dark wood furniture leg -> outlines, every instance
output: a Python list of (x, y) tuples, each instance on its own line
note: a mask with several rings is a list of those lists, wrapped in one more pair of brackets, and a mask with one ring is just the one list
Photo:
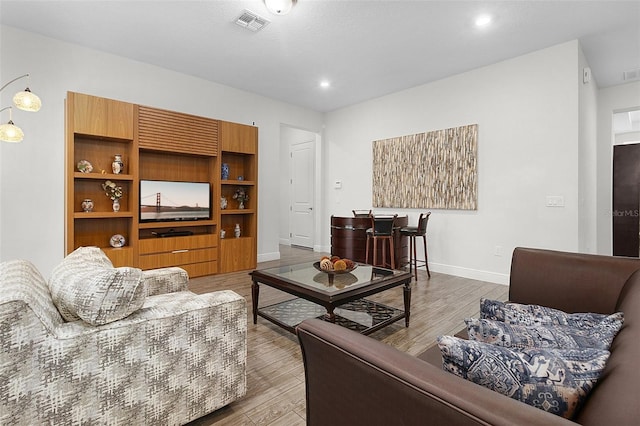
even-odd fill
[(410, 316), (411, 289), (411, 279), (410, 279), (405, 283), (403, 291), (404, 300), (405, 320), (405, 326), (407, 327), (409, 326)]
[(253, 280), (251, 288), (252, 295), (253, 323), (257, 324), (258, 303), (259, 293), (259, 284), (254, 280)]
[(325, 315), (325, 319), (332, 323), (335, 323), (336, 316), (335, 315), (333, 306), (329, 306), (331, 307), (327, 307), (327, 312)]

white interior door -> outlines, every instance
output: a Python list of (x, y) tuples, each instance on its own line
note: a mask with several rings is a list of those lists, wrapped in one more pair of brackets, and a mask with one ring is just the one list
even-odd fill
[(303, 142), (297, 143), (291, 145), (291, 210), (290, 220), (291, 244), (309, 248), (313, 248), (314, 244), (314, 232), (315, 214), (314, 207), (315, 139)]

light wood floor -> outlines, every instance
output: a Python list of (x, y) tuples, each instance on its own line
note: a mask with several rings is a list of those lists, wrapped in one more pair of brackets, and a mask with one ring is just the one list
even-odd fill
[[(247, 393), (244, 398), (191, 423), (192, 426), (219, 425), (305, 425), (305, 401), (304, 370), (299, 346), (295, 336), (259, 317), (257, 325), (253, 325), (251, 310), (251, 280), (247, 271), (197, 278), (190, 280), (190, 289), (198, 294), (223, 289), (231, 289), (246, 298), (248, 310), (248, 326)], [(412, 281), (411, 320), (409, 328), (404, 328), (404, 321), (399, 321), (369, 336), (411, 354), (416, 355), (433, 345), (437, 336), (444, 334), (454, 334), (464, 327), (463, 318), (479, 316), (479, 298), (484, 297), (506, 301), (508, 294), (507, 286), (473, 280), (432, 272), (429, 280), (425, 270), (422, 266), (419, 270), (418, 282)], [(322, 253), (280, 245), (281, 257), (279, 261), (265, 262), (258, 265), (258, 269), (302, 262), (319, 260)], [(403, 308), (402, 286), (376, 295), (370, 298), (391, 306)], [(260, 306), (266, 305), (291, 298), (291, 296), (262, 285), (260, 289)]]

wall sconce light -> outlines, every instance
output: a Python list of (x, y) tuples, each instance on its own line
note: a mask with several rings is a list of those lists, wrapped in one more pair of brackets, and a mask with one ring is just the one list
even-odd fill
[(19, 127), (15, 126), (12, 120), (12, 108), (13, 107), (10, 106), (0, 109), (0, 112), (9, 109), (10, 118), (8, 124), (0, 124), (0, 141), (8, 142), (17, 143), (22, 141), (24, 137), (24, 133)]
[(264, 0), (265, 5), (268, 10), (272, 13), (278, 15), (284, 15), (290, 12), (297, 0)]
[[(13, 102), (16, 107), (22, 110), (32, 112), (36, 112), (40, 110), (42, 103), (39, 97), (35, 95), (28, 87), (23, 91), (16, 93), (13, 98)], [(9, 108), (10, 118), (8, 123), (0, 125), (0, 141), (11, 142), (21, 142), (24, 137), (24, 133), (19, 127), (15, 126), (12, 120), (12, 108), (11, 106), (0, 109), (1, 112)], [(29, 73), (15, 78), (5, 84), (0, 88), (0, 92), (13, 82), (26, 77), (29, 78)]]

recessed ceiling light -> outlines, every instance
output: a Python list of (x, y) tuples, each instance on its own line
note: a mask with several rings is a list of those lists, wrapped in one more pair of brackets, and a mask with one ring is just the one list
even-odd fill
[(323, 88), (329, 88), (330, 86), (330, 82), (326, 80), (324, 80), (320, 82), (320, 87)]
[(492, 20), (492, 16), (485, 14), (478, 16), (475, 21), (475, 25), (478, 27), (482, 27), (486, 26), (490, 24)]

